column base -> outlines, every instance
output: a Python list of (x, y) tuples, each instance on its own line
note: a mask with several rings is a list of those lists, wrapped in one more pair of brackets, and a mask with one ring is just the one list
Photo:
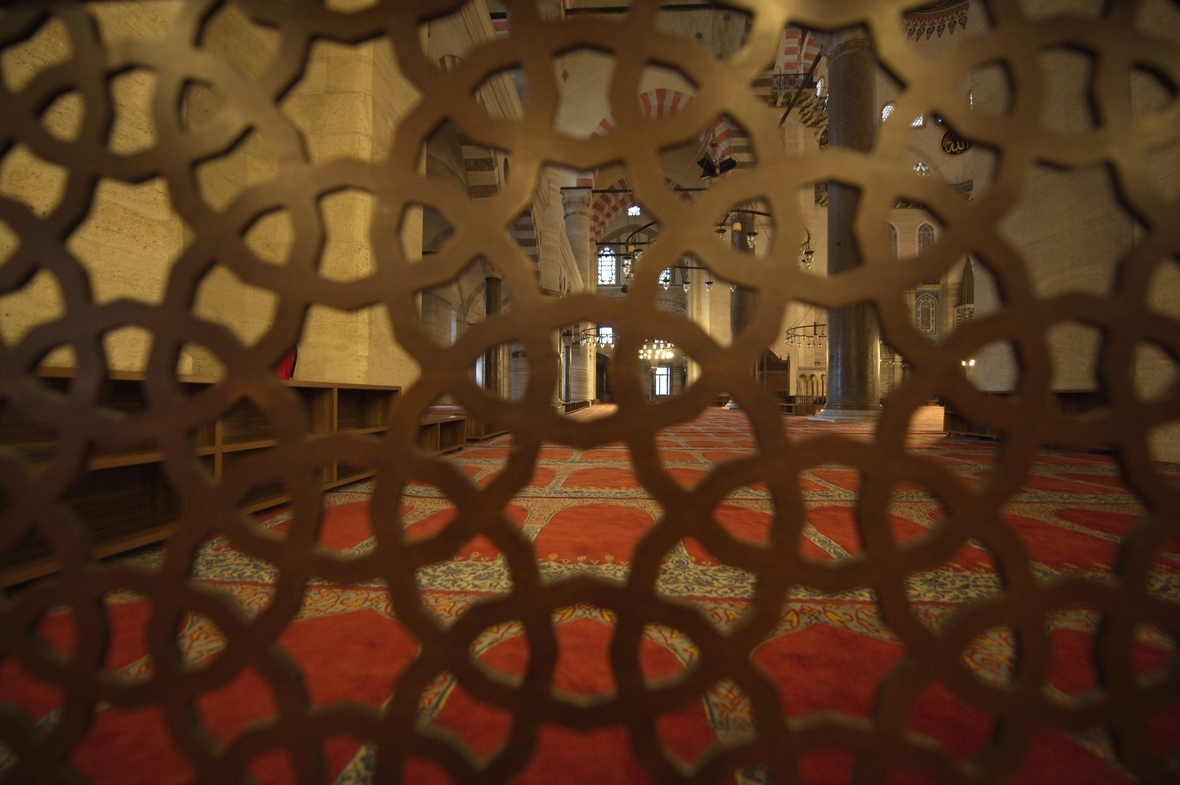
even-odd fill
[(874, 422), (878, 420), (883, 410), (879, 405), (871, 408), (847, 408), (827, 406), (814, 416), (813, 419), (828, 422), (838, 423), (843, 422)]

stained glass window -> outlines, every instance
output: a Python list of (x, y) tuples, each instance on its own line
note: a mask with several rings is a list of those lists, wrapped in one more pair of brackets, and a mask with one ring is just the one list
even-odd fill
[(918, 230), (918, 250), (919, 254), (923, 253), (933, 245), (935, 240), (935, 231), (932, 225), (928, 223), (923, 223)]
[(615, 285), (617, 282), (617, 268), (616, 257), (611, 249), (605, 248), (600, 253), (598, 259), (598, 285)]
[(915, 308), (916, 323), (918, 330), (923, 333), (932, 334), (936, 332), (937, 328), (937, 301), (931, 294), (918, 295)]

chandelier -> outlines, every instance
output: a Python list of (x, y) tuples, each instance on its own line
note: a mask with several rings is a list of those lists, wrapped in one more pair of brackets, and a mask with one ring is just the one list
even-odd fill
[(826, 339), (827, 323), (813, 323), (808, 325), (796, 326), (787, 329), (785, 336), (786, 343), (792, 346), (813, 346), (818, 345)]
[(639, 358), (643, 360), (653, 361), (673, 359), (675, 355), (672, 344), (661, 339), (656, 339), (650, 342), (645, 341), (639, 352)]
[(801, 253), (800, 264), (802, 269), (806, 271), (810, 270), (812, 266), (815, 252), (811, 247), (811, 236), (808, 230), (806, 243), (802, 246)]
[(592, 327), (584, 330), (582, 332), (575, 341), (576, 345), (583, 347), (594, 347), (598, 348), (609, 347), (613, 347), (614, 343), (613, 327)]

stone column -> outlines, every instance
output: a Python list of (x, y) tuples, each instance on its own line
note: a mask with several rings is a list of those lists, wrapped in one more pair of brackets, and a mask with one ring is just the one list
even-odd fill
[[(748, 323), (755, 306), (756, 298), (754, 291), (738, 285), (731, 293), (730, 318), (731, 336), (735, 339)], [(755, 215), (747, 212), (734, 212), (734, 220), (740, 227), (735, 231), (731, 229), (731, 246), (736, 252), (754, 254), (754, 249), (747, 244), (746, 233), (755, 231)]]
[[(595, 293), (597, 284), (597, 255), (591, 239), (590, 226), (592, 191), (588, 187), (562, 191), (566, 231), (575, 262), (583, 279), (585, 292)], [(576, 400), (590, 400), (596, 398), (596, 347), (579, 347), (575, 345), (571, 349), (571, 399)], [(580, 323), (575, 326), (575, 342), (583, 329), (593, 326), (588, 323)]]
[[(828, 421), (873, 420), (880, 414), (880, 358), (879, 327), (875, 310), (871, 305), (859, 305), (828, 312), (828, 403), (817, 417)], [(829, 77), (829, 141), (831, 145), (867, 151), (872, 147), (875, 119), (875, 83), (876, 61), (865, 28), (857, 27), (831, 34), (828, 41)], [(861, 265), (853, 231), (859, 193), (856, 189), (832, 182), (828, 187), (828, 274), (833, 276)]]
[(592, 193), (590, 188), (563, 190), (562, 197), (564, 209), (565, 227), (574, 258), (585, 283), (585, 291), (596, 293), (597, 272), (590, 231), (591, 205)]
[(510, 364), (510, 399), (516, 401), (523, 399), (529, 376), (529, 361), (524, 351), (523, 343), (515, 342), (511, 345)]
[[(497, 397), (504, 397), (503, 381), (504, 375), (502, 371), (503, 359), (503, 347), (497, 346), (486, 351), (484, 355), (484, 388)], [(485, 271), (485, 319), (493, 318), (501, 312), (502, 302), (502, 281), (500, 273), (488, 267)]]

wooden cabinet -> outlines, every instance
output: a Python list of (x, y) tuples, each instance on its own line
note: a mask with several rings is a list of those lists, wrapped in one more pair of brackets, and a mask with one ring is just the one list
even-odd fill
[[(91, 533), (97, 557), (105, 557), (165, 539), (183, 512), (183, 499), (165, 480), (161, 453), (154, 443), (115, 447), (99, 443), (92, 448), (83, 474), (62, 498)], [(386, 429), (390, 407), (400, 388), (395, 387), (290, 381), (284, 383), (300, 397), (312, 434), (338, 433), (379, 434)], [(246, 399), (219, 418), (193, 433), (194, 452), (214, 478), (219, 478), (238, 461), (275, 447), (278, 443), (265, 414)], [(24, 420), (12, 407), (0, 402), (0, 445), (17, 453), (34, 466), (47, 464), (52, 458), (58, 437), (53, 428)], [(9, 586), (54, 572), (58, 568), (47, 546), (32, 535), (0, 557), (0, 586)], [(111, 372), (99, 395), (100, 405), (130, 413), (146, 408), (143, 374)], [(434, 453), (456, 450), (466, 443), (466, 420), (462, 415), (442, 418), (426, 418), (420, 427), (427, 439), (422, 448)], [(254, 487), (240, 506), (246, 513), (288, 502), (289, 490), (278, 482)], [(340, 462), (323, 466), (320, 478), (322, 488), (332, 488), (370, 477), (373, 470)], [(61, 392), (67, 391), (74, 372), (69, 369), (41, 369), (42, 383)], [(192, 393), (219, 382), (217, 378), (181, 376), (178, 383)]]
[(473, 416), (460, 406), (455, 404), (436, 404), (426, 410), (423, 422), (427, 423), (434, 417), (461, 417), (466, 419), (466, 439), (470, 441), (483, 441), (508, 432), (505, 428), (489, 422), (485, 422)]
[(423, 451), (434, 454), (455, 451), (465, 446), (467, 438), (467, 418), (461, 415), (439, 415), (424, 417), (419, 427), (418, 438), (418, 447)]
[(499, 435), (507, 433), (507, 429), (496, 426), (492, 424), (475, 419), (468, 415), (467, 416), (466, 438), (470, 441), (483, 441)]

